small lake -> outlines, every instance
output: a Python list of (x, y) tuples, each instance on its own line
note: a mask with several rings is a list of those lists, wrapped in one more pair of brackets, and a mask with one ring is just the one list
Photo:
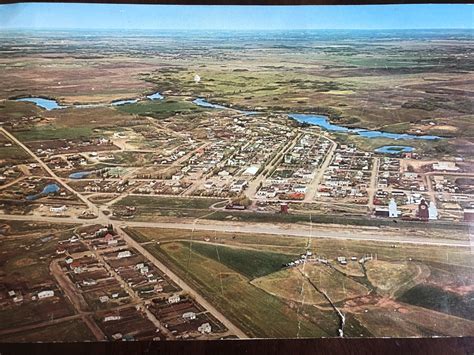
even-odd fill
[(329, 119), (325, 116), (321, 115), (303, 114), (290, 114), (289, 117), (301, 123), (305, 123), (318, 126), (328, 131), (334, 132), (349, 133), (353, 133), (361, 136), (367, 138), (387, 138), (396, 140), (405, 139), (410, 139), (433, 140), (442, 139), (438, 136), (424, 135), (415, 135), (403, 133), (403, 134), (392, 133), (381, 131), (361, 129), (351, 128), (346, 127), (330, 123)]
[(410, 152), (414, 151), (416, 149), (415, 148), (408, 146), (383, 146), (373, 150), (377, 153), (394, 154), (396, 154)]
[(51, 110), (64, 108), (67, 106), (63, 106), (59, 105), (57, 101), (53, 99), (49, 99), (37, 97), (30, 97), (28, 98), (23, 98), (15, 99), (15, 101), (26, 102), (31, 102), (42, 108), (47, 110)]
[(88, 176), (89, 175), (93, 174), (96, 171), (82, 171), (78, 172), (72, 173), (69, 175), (69, 178), (74, 179), (82, 179)]
[(151, 95), (148, 95), (147, 98), (151, 100), (160, 100), (164, 99), (164, 96), (162, 95), (158, 92), (155, 93)]
[(53, 183), (51, 184), (49, 184), (44, 187), (41, 193), (34, 195), (30, 195), (25, 198), (28, 200), (35, 200), (39, 198), (50, 194), (59, 192), (60, 188), (57, 184)]

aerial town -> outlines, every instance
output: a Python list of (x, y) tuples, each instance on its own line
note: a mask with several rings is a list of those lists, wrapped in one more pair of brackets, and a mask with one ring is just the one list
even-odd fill
[[(194, 39), (184, 39), (177, 32), (151, 38), (138, 34), (90, 33), (95, 42), (69, 32), (4, 32), (0, 33), (0, 124), (0, 342), (54, 342), (269, 338), (474, 336), (472, 230), (474, 219), (473, 109), (470, 98), (474, 73), (465, 56), (472, 55), (470, 32), (432, 32), (399, 39), (400, 33), (362, 35), (345, 39), (339, 34), (259, 34), (254, 40), (270, 52), (263, 56), (245, 33), (236, 33), (233, 48), (216, 45), (223, 33), (212, 39), (199, 32)], [(413, 65), (416, 70), (407, 71), (412, 57), (425, 55), (431, 45), (437, 48), (436, 66)], [(207, 44), (206, 50), (197, 53), (195, 41)], [(181, 40), (179, 50), (171, 44)]]

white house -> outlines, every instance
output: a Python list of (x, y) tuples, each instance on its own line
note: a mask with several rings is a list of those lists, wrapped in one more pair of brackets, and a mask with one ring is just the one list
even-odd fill
[(457, 167), (455, 162), (436, 162), (438, 163), (433, 163), (432, 168), (436, 171), (458, 171), (459, 169), (459, 167)]
[(62, 206), (55, 207), (55, 206), (50, 207), (50, 212), (55, 213), (62, 213), (66, 211), (67, 210), (67, 206), (66, 205), (62, 205)]
[(182, 318), (186, 320), (192, 320), (196, 319), (196, 314), (193, 312), (185, 312), (184, 314), (183, 312)]
[(127, 251), (122, 251), (117, 254), (117, 258), (120, 259), (122, 258), (131, 257), (132, 254), (131, 253), (129, 250), (125, 250)]
[(180, 295), (173, 295), (169, 297), (167, 301), (170, 304), (179, 303), (180, 301)]
[(211, 325), (208, 323), (203, 323), (202, 325), (198, 327), (198, 331), (202, 333), (203, 334), (207, 333), (211, 333), (212, 329)]
[(54, 296), (54, 291), (50, 290), (44, 290), (46, 291), (42, 291), (38, 293), (38, 298), (41, 299), (52, 297)]
[(122, 319), (121, 318), (121, 316), (113, 315), (109, 316), (106, 316), (103, 321), (106, 322), (118, 320)]

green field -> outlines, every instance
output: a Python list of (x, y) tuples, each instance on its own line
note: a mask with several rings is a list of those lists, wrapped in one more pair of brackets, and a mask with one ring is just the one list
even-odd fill
[(164, 118), (178, 114), (192, 113), (205, 111), (205, 109), (196, 105), (189, 101), (168, 99), (158, 100), (150, 101), (152, 100), (142, 101), (137, 103), (117, 106), (117, 110), (118, 110), (124, 113), (151, 116), (157, 118)]
[(61, 127), (54, 125), (50, 125), (46, 126), (34, 126), (27, 130), (23, 131), (14, 131), (12, 132), (16, 138), (24, 142), (41, 140), (64, 139), (71, 139), (86, 138), (88, 139), (94, 136), (100, 136), (99, 134), (95, 133), (91, 127)]
[(219, 262), (251, 279), (265, 275), (281, 269), (282, 264), (287, 263), (295, 259), (298, 255), (278, 254), (280, 253), (240, 249), (211, 244), (183, 242), (183, 245), (204, 256)]
[(448, 314), (472, 320), (474, 320), (474, 292), (470, 292), (463, 296), (456, 293), (447, 291), (433, 285), (421, 284), (406, 291), (398, 300), (403, 302)]

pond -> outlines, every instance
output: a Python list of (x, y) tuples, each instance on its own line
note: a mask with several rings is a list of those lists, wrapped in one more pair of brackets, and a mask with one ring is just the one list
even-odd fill
[(43, 189), (41, 193), (34, 195), (30, 195), (25, 198), (28, 200), (35, 200), (41, 197), (51, 194), (59, 192), (60, 188), (56, 183), (53, 183), (46, 185)]
[(15, 99), (15, 101), (26, 102), (31, 102), (44, 109), (49, 110), (65, 108), (67, 106), (61, 106), (57, 101), (53, 99), (49, 99), (38, 97), (29, 97), (27, 98), (23, 98)]
[(89, 175), (94, 173), (94, 171), (82, 171), (78, 172), (72, 173), (69, 175), (69, 178), (74, 179), (81, 179), (87, 177)]
[(410, 152), (414, 151), (416, 149), (415, 148), (408, 146), (383, 146), (373, 150), (377, 153), (394, 154), (396, 154)]
[(304, 114), (290, 114), (289, 117), (301, 123), (305, 123), (318, 126), (326, 130), (333, 132), (349, 133), (353, 133), (361, 136), (367, 138), (386, 138), (398, 140), (403, 139), (410, 139), (433, 140), (442, 139), (438, 136), (424, 135), (419, 135), (391, 133), (382, 131), (371, 130), (351, 128), (346, 127), (330, 123), (328, 117), (322, 115)]
[(137, 103), (138, 101), (138, 99), (127, 99), (125, 100), (120, 100), (114, 101), (110, 104), (114, 106), (119, 106), (129, 104)]
[(151, 100), (160, 100), (164, 99), (164, 96), (163, 96), (158, 92), (155, 93), (151, 95), (148, 95), (147, 98)]

